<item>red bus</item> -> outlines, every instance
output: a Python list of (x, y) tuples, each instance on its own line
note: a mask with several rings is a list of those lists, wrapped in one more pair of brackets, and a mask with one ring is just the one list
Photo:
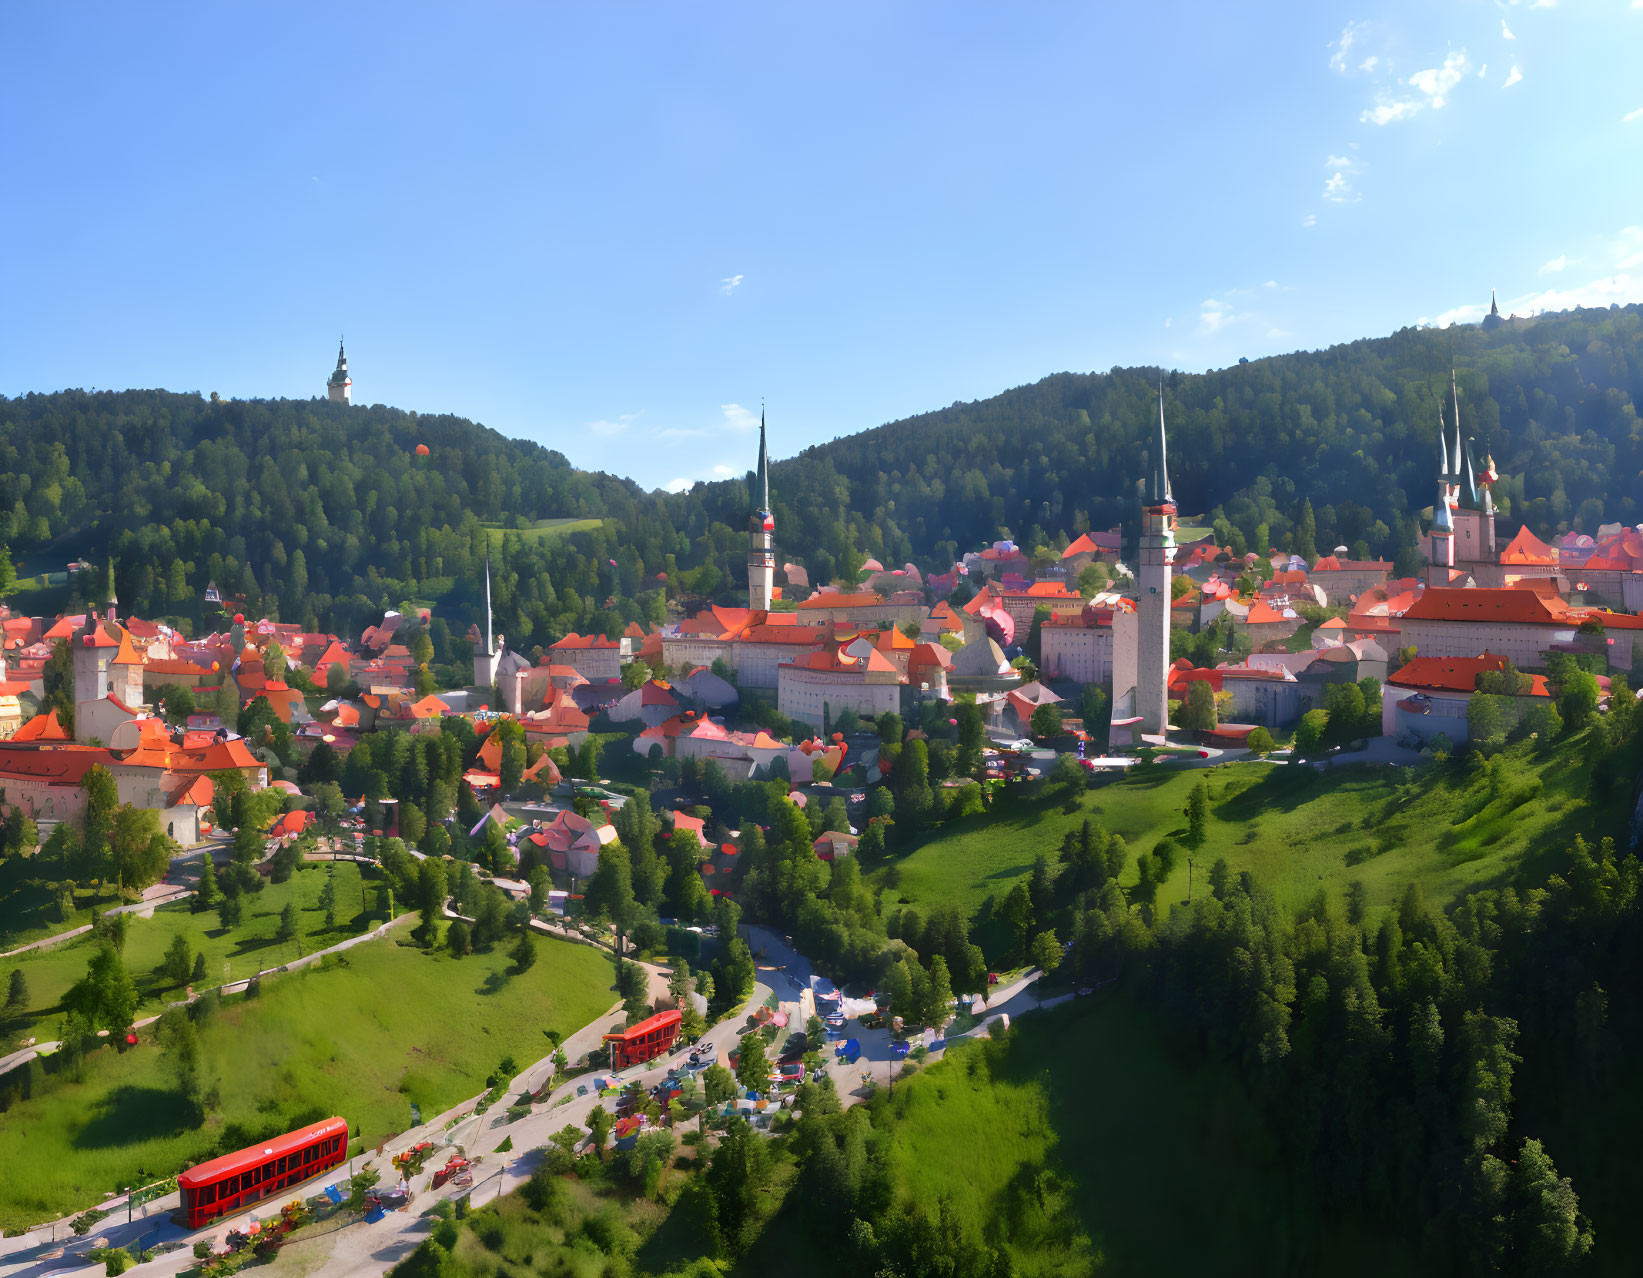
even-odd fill
[(183, 1214), (188, 1228), (200, 1228), (221, 1216), (232, 1214), (341, 1163), (346, 1157), (349, 1124), (342, 1117), (333, 1117), (248, 1148), (216, 1158), (186, 1170), (178, 1176)]
[(681, 1030), (682, 1012), (668, 1009), (625, 1029), (604, 1035), (604, 1041), (609, 1047), (611, 1069), (621, 1069), (631, 1064), (649, 1060), (670, 1050)]

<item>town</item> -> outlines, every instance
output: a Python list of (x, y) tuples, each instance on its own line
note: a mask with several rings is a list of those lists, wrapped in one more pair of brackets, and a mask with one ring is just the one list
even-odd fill
[(1630, 1278), (1643, 1252), (1643, 590), (1643, 100), (1636, 73), (1643, 0), (1329, 6), (891, 4), (98, 6), (0, 5), (8, 184), (0, 339), (0, 1278), (1273, 1278)]
[[(162, 1053), (197, 1116), (211, 1109), (187, 1018), (231, 995), (248, 998), (413, 918), (412, 945), (461, 955), (500, 944), (523, 976), (542, 942), (587, 945), (614, 960), (620, 1005), (585, 1026), (566, 1026), (535, 1066), (507, 1060), (482, 1099), (398, 1131), (392, 1157), (360, 1171), (359, 1123), (345, 1114), (122, 1195), (127, 1224), (116, 1232), (99, 1197), (49, 1203), (76, 1220), (136, 1254), (221, 1265), (339, 1209), (374, 1223), (369, 1246), (415, 1244), (396, 1205), (469, 1190), (488, 1159), (496, 1193), (534, 1174), (501, 1155), (523, 1141), (652, 1157), (674, 1130), (746, 1121), (755, 1136), (822, 1088), (849, 1107), (962, 1036), (995, 1034), (1014, 1014), (1095, 993), (1117, 974), (1084, 923), (1063, 943), (1036, 888), (1016, 888), (997, 908), (1014, 937), (981, 951), (962, 917), (901, 910), (888, 926), (920, 953), (887, 961), (857, 912), (881, 909), (863, 895), (926, 831), (1017, 806), (1022, 795), (1078, 797), (1142, 772), (1191, 776), (1242, 760), (1313, 771), (1350, 758), (1393, 769), (1599, 721), (1628, 733), (1643, 586), (1643, 532), (1618, 525), (1544, 544), (1526, 527), (1497, 536), (1494, 462), (1460, 434), (1461, 398), (1453, 377), (1434, 432), (1439, 460), (1420, 577), (1394, 578), (1392, 562), (1288, 547), (1236, 553), (1209, 530), (1184, 530), (1168, 474), (1168, 396), (1160, 392), (1137, 543), (1127, 555), (1122, 527), (1029, 547), (998, 539), (934, 573), (865, 559), (853, 580), (811, 581), (802, 538), (775, 527), (765, 421), (760, 419), (744, 605), (714, 603), (604, 635), (571, 633), (528, 655), (494, 632), (487, 551), (483, 616), (438, 618), (473, 649), (472, 683), (434, 686), (429, 607), (391, 610), (353, 639), (245, 614), (213, 580), (200, 599), (209, 634), (123, 615), (115, 595), (56, 618), (6, 615), (0, 760), (8, 870), (48, 866), (32, 939), (12, 949), (7, 1011), (15, 1030), (0, 1064), (0, 1088), (91, 1052)], [(216, 972), (180, 928), (160, 964), (169, 977), (140, 995), (120, 962), (127, 932), (168, 909), (183, 921), (212, 910), (225, 935), (296, 872), (318, 879), (327, 926), (306, 936), (289, 902), (278, 918), (279, 958)], [(1093, 883), (1117, 878), (1124, 842), (1085, 822), (1061, 859), (1094, 858)], [(87, 951), (90, 967), (72, 989), (49, 989), (35, 960)], [(363, 902), (355, 932), (337, 926), (339, 865)], [(1142, 866), (1136, 902), (1171, 874), (1162, 845)], [(353, 383), (341, 351), (326, 396), (347, 406)], [(1202, 783), (1188, 800), (1189, 848), (1202, 845)], [(517, 1095), (500, 1127), (471, 1126), (510, 1090)], [(351, 1272), (363, 1253), (341, 1244), (325, 1272)]]

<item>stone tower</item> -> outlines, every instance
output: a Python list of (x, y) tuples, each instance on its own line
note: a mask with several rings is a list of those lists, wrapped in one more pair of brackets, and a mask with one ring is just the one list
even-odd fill
[(347, 362), (342, 342), (339, 339), (339, 351), (337, 364), (327, 384), (327, 397), (332, 402), (351, 404), (351, 379), (349, 375)]
[(1135, 715), (1141, 719), (1140, 732), (1148, 734), (1162, 734), (1168, 729), (1168, 677), (1170, 638), (1171, 594), (1177, 511), (1168, 477), (1162, 383), (1160, 386), (1158, 438), (1150, 492), (1143, 508), (1138, 567), (1138, 622)]
[(749, 530), (748, 578), (750, 607), (756, 610), (769, 610), (774, 595), (774, 560), (773, 543), (774, 521), (770, 508), (768, 465), (764, 413), (761, 407), (760, 437), (756, 484), (760, 505), (750, 516)]

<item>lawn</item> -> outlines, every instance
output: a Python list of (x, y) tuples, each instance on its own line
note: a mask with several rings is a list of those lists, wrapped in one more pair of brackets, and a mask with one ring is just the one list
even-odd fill
[(427, 1118), (478, 1092), (501, 1058), (511, 1054), (521, 1066), (548, 1053), (547, 1029), (568, 1033), (594, 1019), (613, 1003), (611, 960), (593, 947), (538, 939), (539, 961), (523, 976), (511, 975), (505, 948), (459, 960), (423, 953), (389, 938), (360, 945), (326, 966), (269, 979), (257, 999), (232, 998), (201, 1027), (205, 1075), (220, 1087), (220, 1103), (204, 1128), (191, 1128), (180, 1111), (152, 1036), (124, 1054), (105, 1047), (89, 1058), (82, 1083), (49, 1078), (29, 1098), (12, 1105), (0, 1126), (0, 1228), (10, 1230), (97, 1203), (105, 1190), (173, 1173), (201, 1158), (331, 1114), (345, 1115), (368, 1147), (409, 1126), (413, 1101)]
[(1288, 908), (1303, 905), (1321, 888), (1340, 894), (1353, 878), (1364, 882), (1372, 906), (1390, 906), (1412, 880), (1420, 882), (1429, 900), (1441, 906), (1478, 887), (1536, 870), (1529, 860), (1570, 843), (1575, 833), (1606, 833), (1624, 826), (1626, 798), (1622, 785), (1602, 807), (1586, 803), (1592, 763), (1581, 735), (1540, 756), (1525, 742), (1502, 752), (1496, 782), (1472, 773), (1465, 762), (1409, 768), (1346, 764), (1327, 770), (1259, 762), (1233, 763), (1210, 769), (1139, 771), (1089, 790), (1074, 815), (1036, 799), (1006, 800), (992, 812), (943, 828), (925, 843), (874, 872), (873, 878), (907, 901), (930, 905), (952, 903), (971, 913), (1025, 879), (1039, 851), (1056, 860), (1063, 835), (1088, 818), (1123, 836), (1131, 848), (1124, 884), (1137, 880), (1136, 853), (1149, 852), (1164, 835), (1186, 836), (1185, 804), (1198, 780), (1207, 780), (1213, 805), (1204, 847), (1188, 858), (1183, 855), (1157, 895), (1160, 910), (1187, 896), (1190, 875), (1201, 891), (1205, 871), (1220, 856), (1235, 870), (1249, 870)]
[(1269, 1128), (1230, 1069), (1214, 1066), (1186, 1067), (1170, 1053), (1155, 1022), (1123, 1001), (1092, 1001), (1021, 1019), (1004, 1043), (974, 1042), (954, 1047), (947, 1058), (895, 1090), (892, 1159), (899, 1193), (931, 1210), (943, 1197), (995, 1245), (1007, 1246), (1022, 1278), (1074, 1278), (1082, 1274), (1287, 1273), (1372, 1274), (1421, 1272), (1399, 1242), (1323, 1215), (1304, 1178), (1286, 1166)]
[[(241, 924), (225, 933), (214, 910), (193, 913), (188, 901), (158, 909), (150, 920), (130, 916), (128, 936), (122, 955), (144, 998), (138, 1018), (160, 1011), (165, 1003), (181, 996), (181, 992), (154, 974), (174, 936), (185, 935), (192, 953), (205, 953), (208, 985), (218, 985), (298, 956), (296, 943), (283, 947), (274, 939), (285, 904), (296, 904), (300, 945), (305, 954), (326, 947), (385, 921), (375, 912), (376, 884), (366, 885), (371, 912), (363, 915), (360, 872), (352, 861), (335, 864), (336, 928), (327, 930), (318, 899), (331, 867), (330, 863), (310, 863), (284, 884), (268, 884), (261, 892), (247, 898)], [(29, 989), (29, 1005), (23, 1015), (6, 1020), (1, 1044), (7, 1051), (16, 1040), (34, 1035), (55, 1038), (63, 995), (82, 977), (97, 944), (89, 935), (0, 962), (0, 982), (8, 981), (12, 968), (23, 970)]]
[(496, 525), (484, 525), (493, 545), (499, 545), (505, 536), (516, 536), (526, 540), (539, 540), (549, 537), (557, 537), (577, 532), (599, 529), (604, 521), (598, 518), (581, 518), (564, 517), (560, 518), (546, 518), (535, 520), (529, 528), (521, 529)]

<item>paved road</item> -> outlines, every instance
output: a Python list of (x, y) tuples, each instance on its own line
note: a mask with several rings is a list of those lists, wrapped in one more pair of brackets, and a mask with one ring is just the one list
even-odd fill
[[(445, 1159), (431, 1158), (427, 1170), (410, 1182), (412, 1207), (372, 1223), (357, 1222), (303, 1239), (284, 1249), (272, 1273), (300, 1273), (310, 1278), (343, 1278), (384, 1273), (412, 1252), (431, 1228), (423, 1215), (438, 1197), (456, 1197), (465, 1192), (476, 1206), (515, 1189), (527, 1179), (536, 1162), (535, 1151), (566, 1125), (585, 1130), (598, 1095), (576, 1095), (588, 1076), (568, 1079), (516, 1122), (507, 1121), (507, 1100), (541, 1087), (553, 1072), (551, 1055), (535, 1062), (513, 1079), (507, 1096), (485, 1115), (475, 1114), (477, 1096), (392, 1141), (374, 1163), (380, 1171), (388, 1167), (391, 1154), (422, 1140), (460, 1147), (475, 1165), (472, 1192), (448, 1187), (431, 1196), (431, 1177)], [(728, 1052), (739, 1043), (743, 1019), (774, 993), (789, 1016), (789, 1030), (801, 1029), (814, 1007), (812, 967), (782, 934), (757, 926), (744, 929), (757, 961), (756, 985), (742, 1015), (725, 1020), (708, 1031), (717, 1063), (728, 1064)], [(191, 1243), (198, 1238), (222, 1239), (231, 1225), (244, 1225), (245, 1215), (220, 1221), (210, 1229), (189, 1234), (166, 1219), (178, 1202), (174, 1195), (149, 1205), (147, 1218), (128, 1226), (112, 1216), (96, 1234), (114, 1246), (140, 1240), (145, 1247), (173, 1241), (187, 1244), (141, 1268), (145, 1276), (175, 1275), (192, 1265)], [(888, 1030), (850, 1029), (863, 1051), (854, 1066), (834, 1061), (830, 1045), (823, 1048), (823, 1060), (845, 1106), (861, 1102), (871, 1091), (863, 1076), (888, 1083), (900, 1065), (891, 1058)], [(993, 990), (977, 1032), (1003, 1011), (1014, 1016), (1039, 1005), (1032, 986), (1040, 974), (1032, 970)], [(15, 1259), (0, 1272), (31, 1278), (75, 1272), (97, 1273), (100, 1267), (63, 1268), (63, 1260), (43, 1257), (52, 1244), (41, 1240), (21, 1251), (0, 1244), (0, 1256), (10, 1249)], [(625, 1023), (619, 1004), (566, 1039), (562, 1047), (574, 1062), (600, 1042), (604, 1033)], [(636, 1081), (649, 1089), (684, 1055), (682, 1050), (650, 1064), (615, 1073), (620, 1086)], [(666, 989), (667, 969), (645, 964), (653, 997)], [(324, 1183), (346, 1179), (346, 1167), (298, 1191), (309, 1197)], [(499, 1154), (496, 1147), (511, 1137), (513, 1151)], [(105, 1206), (117, 1212), (126, 1204), (118, 1198)], [(73, 1250), (83, 1251), (92, 1243), (75, 1239)], [(260, 1214), (269, 1215), (278, 1205), (269, 1201)]]

